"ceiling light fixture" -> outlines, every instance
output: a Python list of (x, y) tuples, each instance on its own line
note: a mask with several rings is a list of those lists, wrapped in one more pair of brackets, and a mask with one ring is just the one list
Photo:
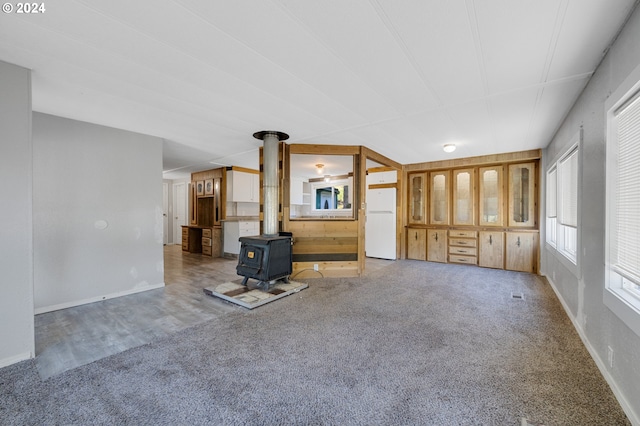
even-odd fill
[(331, 177), (330, 175), (329, 175), (325, 175), (324, 177), (324, 181), (328, 183), (329, 181), (330, 183)]
[(455, 151), (456, 147), (456, 145), (454, 144), (444, 144), (443, 146), (443, 150), (448, 153)]
[(317, 169), (317, 173), (320, 174), (324, 173), (323, 172), (324, 164), (323, 164), (320, 163), (315, 165)]

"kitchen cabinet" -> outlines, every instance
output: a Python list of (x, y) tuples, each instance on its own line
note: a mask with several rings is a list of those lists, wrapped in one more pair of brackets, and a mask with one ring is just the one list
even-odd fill
[(425, 183), (426, 173), (416, 173), (414, 174), (409, 174), (408, 178), (409, 184), (409, 217), (408, 224), (426, 224), (426, 185)]
[(502, 269), (504, 269), (504, 232), (498, 231), (479, 231), (479, 250), (478, 265), (484, 267)]
[(427, 260), (426, 256), (427, 246), (426, 238), (427, 234), (426, 229), (420, 228), (407, 228), (407, 259), (423, 260)]
[(367, 186), (370, 185), (392, 183), (397, 183), (397, 173), (394, 169), (390, 171), (378, 172), (368, 173), (366, 177)]
[(503, 173), (504, 167), (500, 165), (501, 166), (479, 167), (479, 226), (503, 226), (504, 222), (504, 203), (503, 199), (504, 189)]
[(473, 168), (467, 169), (453, 170), (453, 225), (475, 225), (475, 187), (474, 178), (475, 172)]
[(259, 174), (235, 170), (227, 171), (227, 201), (236, 202), (242, 202), (259, 203), (260, 199)]
[(429, 205), (430, 219), (429, 223), (433, 225), (449, 225), (449, 171), (429, 172), (430, 192), (430, 203)]
[(259, 221), (255, 220), (256, 221), (224, 221), (224, 253), (227, 254), (238, 255), (240, 251), (240, 245), (239, 238), (246, 236), (254, 236), (260, 234)]
[(506, 256), (505, 269), (532, 273), (536, 271), (536, 264), (537, 242), (538, 236), (537, 232), (506, 232)]
[(430, 261), (446, 263), (447, 261), (447, 231), (443, 229), (427, 229), (427, 260)]
[(524, 164), (515, 164), (509, 165), (509, 178), (508, 213), (509, 211), (508, 224), (509, 227), (532, 227), (536, 226), (535, 213), (536, 200), (535, 198), (536, 190), (535, 163), (526, 163)]
[(470, 230), (449, 230), (449, 238), (448, 242), (449, 250), (449, 262), (455, 263), (459, 263), (477, 265), (477, 232)]

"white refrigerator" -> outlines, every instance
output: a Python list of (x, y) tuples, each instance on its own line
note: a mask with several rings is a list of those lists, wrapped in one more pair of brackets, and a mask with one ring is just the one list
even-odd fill
[(396, 188), (383, 188), (381, 189), (367, 189), (366, 208), (365, 243), (365, 248), (366, 256), (378, 258), (396, 260)]

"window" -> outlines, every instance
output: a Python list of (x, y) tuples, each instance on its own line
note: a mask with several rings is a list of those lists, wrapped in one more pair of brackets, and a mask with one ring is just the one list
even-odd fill
[(640, 67), (631, 75), (636, 83), (632, 85), (628, 79), (610, 98), (611, 102), (607, 101), (606, 184), (606, 246), (604, 303), (633, 330), (640, 336), (640, 213), (640, 174), (639, 170), (640, 160), (640, 81)]
[(556, 253), (562, 255), (561, 261), (578, 277), (578, 202), (579, 150), (580, 132), (572, 140), (570, 148), (560, 156), (558, 160), (553, 162), (547, 173), (546, 188), (547, 201), (546, 212), (546, 243), (554, 249)]

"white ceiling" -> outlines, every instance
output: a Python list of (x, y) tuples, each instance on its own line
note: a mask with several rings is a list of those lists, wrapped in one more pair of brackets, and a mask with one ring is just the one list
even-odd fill
[[(0, 14), (0, 60), (33, 69), (33, 110), (163, 137), (165, 178), (177, 178), (189, 172), (227, 165), (257, 168), (259, 142), (251, 134), (264, 129), (287, 132), (292, 143), (364, 145), (402, 164), (545, 147), (584, 86), (637, 1), (631, 0), (306, 0), (71, 0), (47, 2), (44, 14)], [(458, 150), (446, 155), (441, 148), (444, 143), (457, 143)]]

